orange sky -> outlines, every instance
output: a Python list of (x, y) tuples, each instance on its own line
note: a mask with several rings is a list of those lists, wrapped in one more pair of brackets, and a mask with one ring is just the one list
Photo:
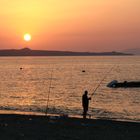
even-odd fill
[[(22, 48), (27, 46), (33, 49), (58, 50), (85, 51), (102, 51), (123, 50), (129, 48), (136, 48), (140, 47), (140, 0), (10, 0), (0, 0), (0, 49), (9, 48)], [(29, 33), (32, 35), (32, 39), (30, 42), (26, 42), (22, 39), (25, 33)]]

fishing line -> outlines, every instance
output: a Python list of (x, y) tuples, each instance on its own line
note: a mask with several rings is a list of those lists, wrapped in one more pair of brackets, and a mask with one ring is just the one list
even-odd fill
[(104, 75), (104, 76), (100, 82), (94, 90), (92, 94), (91, 93), (91, 98), (93, 96), (102, 83), (106, 78), (111, 71), (113, 70), (114, 66)]

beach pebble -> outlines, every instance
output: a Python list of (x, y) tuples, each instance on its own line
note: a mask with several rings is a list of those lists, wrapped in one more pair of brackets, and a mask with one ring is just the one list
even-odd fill
[(24, 137), (25, 135), (22, 133), (20, 133), (20, 136)]
[(85, 123), (81, 123), (82, 126), (89, 126), (89, 125)]
[(30, 121), (32, 121), (32, 118), (29, 118)]
[(6, 123), (3, 125), (6, 127), (9, 125)]
[(53, 120), (57, 119), (59, 117), (55, 116), (50, 116), (49, 118)]

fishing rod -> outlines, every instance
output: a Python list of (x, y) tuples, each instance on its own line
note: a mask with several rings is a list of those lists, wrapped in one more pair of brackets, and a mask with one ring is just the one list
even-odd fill
[(91, 98), (93, 96), (102, 83), (106, 78), (111, 71), (113, 70), (114, 66), (104, 75), (104, 77), (103, 78), (94, 90), (92, 94), (91, 93)]
[(45, 113), (47, 116), (48, 112), (49, 102), (50, 98), (49, 100), (51, 91), (52, 82), (53, 70), (52, 68), (51, 72), (51, 76), (50, 79), (49, 88), (47, 100), (46, 112)]

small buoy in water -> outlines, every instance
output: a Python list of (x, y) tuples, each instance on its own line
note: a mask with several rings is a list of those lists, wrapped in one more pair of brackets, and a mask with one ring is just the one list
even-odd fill
[(85, 72), (85, 70), (82, 70), (82, 72)]

